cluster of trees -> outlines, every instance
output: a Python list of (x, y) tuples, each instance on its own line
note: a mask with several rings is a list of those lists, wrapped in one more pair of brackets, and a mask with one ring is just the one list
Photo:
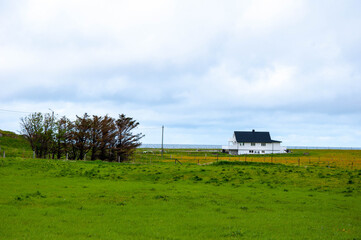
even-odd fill
[(136, 149), (141, 144), (140, 139), (145, 136), (140, 133), (134, 135), (131, 131), (138, 126), (139, 122), (122, 114), (116, 119), (108, 116), (90, 116), (86, 113), (81, 117), (77, 116), (75, 121), (70, 120), (64, 116), (59, 119), (55, 118), (54, 115), (38, 113), (33, 113), (21, 119), (21, 132), (29, 142), (37, 158), (64, 158), (82, 160), (89, 152), (91, 160), (98, 159), (108, 161), (128, 161)]

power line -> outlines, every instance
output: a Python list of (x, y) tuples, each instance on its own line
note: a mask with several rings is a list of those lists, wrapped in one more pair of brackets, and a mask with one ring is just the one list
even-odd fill
[(163, 127), (138, 127), (138, 129), (160, 129)]
[(21, 113), (34, 113), (32, 112), (18, 111), (14, 110), (0, 109), (0, 111), (8, 112)]

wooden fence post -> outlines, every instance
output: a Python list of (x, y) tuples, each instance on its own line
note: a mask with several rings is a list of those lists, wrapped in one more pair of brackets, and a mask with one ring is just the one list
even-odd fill
[(298, 166), (300, 166), (300, 158), (298, 158)]
[(5, 151), (3, 151), (3, 158), (7, 157), (6, 156)]

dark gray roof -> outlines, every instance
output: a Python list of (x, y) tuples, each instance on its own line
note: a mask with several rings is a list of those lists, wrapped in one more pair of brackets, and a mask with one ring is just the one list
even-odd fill
[(236, 131), (234, 132), (235, 136), (237, 142), (241, 142), (260, 143), (265, 143), (280, 142), (282, 141), (272, 140), (269, 133), (270, 132), (259, 132), (252, 130), (254, 131)]

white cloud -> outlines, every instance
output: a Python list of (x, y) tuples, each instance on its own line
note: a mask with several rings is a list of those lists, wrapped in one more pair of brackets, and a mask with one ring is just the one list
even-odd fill
[[(9, 41), (22, 46), (21, 53), (27, 57), (18, 56), (16, 45), (14, 51), (3, 52), (6, 59), (14, 58), (15, 67), (7, 66), (12, 70), (21, 63), (31, 66), (36, 71), (41, 66), (52, 71), (61, 71), (98, 65), (102, 66), (134, 63), (163, 64), (168, 61), (181, 64), (198, 57), (206, 52), (212, 38), (223, 32), (225, 12), (220, 11), (215, 4), (199, 4), (164, 1), (107, 1), (100, 3), (96, 1), (35, 1), (28, 1), (13, 13), (19, 17), (8, 22), (6, 26), (1, 28), (3, 35), (7, 40), (3, 47), (9, 50)], [(19, 30), (14, 31), (12, 24)], [(206, 6), (201, 12), (198, 11)]]
[(256, 0), (249, 2), (248, 6), (245, 7), (245, 12), (239, 16), (237, 23), (237, 27), (241, 32), (246, 31), (252, 34), (263, 34), (272, 32), (276, 28), (282, 27), (290, 25), (298, 20), (303, 17), (304, 11), (304, 1), (296, 1), (278, 0), (274, 1), (266, 0)]
[[(232, 10), (232, 6), (215, 1), (200, 2), (180, 1), (106, 1), (101, 3), (97, 1), (55, 1), (33, 0), (27, 1), (12, 13), (16, 16), (7, 21), (1, 32), (6, 40), (3, 46), (7, 50), (2, 52), (5, 59), (9, 59), (8, 63), (10, 69), (26, 65), (30, 69), (41, 71), (38, 66), (43, 66), (43, 70), (62, 72), (71, 69), (84, 68), (96, 65), (140, 63), (144, 62), (155, 65), (170, 62), (177, 64), (183, 64), (198, 60), (209, 54), (215, 40), (221, 39), (231, 33), (233, 24), (240, 21), (247, 26), (255, 25), (256, 29), (267, 24), (269, 29), (281, 23), (290, 16), (294, 17), (294, 13), (299, 4), (291, 4), (287, 2), (256, 1), (249, 4), (237, 4)], [(247, 33), (241, 33), (243, 37), (247, 37)], [(10, 42), (15, 45), (9, 47)], [(9, 65), (12, 61), (14, 66)], [(3, 19), (8, 18), (8, 14)]]
[(228, 109), (230, 107), (268, 107), (281, 106), (288, 102), (289, 103), (293, 101), (292, 96), (298, 91), (297, 87), (298, 83), (296, 76), (297, 71), (296, 67), (277, 64), (272, 64), (270, 67), (250, 69), (247, 74), (239, 72), (235, 69), (229, 68), (229, 65), (223, 63), (210, 69), (205, 75), (189, 84), (191, 89), (190, 91), (186, 93), (186, 97), (191, 104), (198, 103), (199, 105), (210, 104), (212, 108), (214, 105)]
[[(255, 0), (246, 2), (234, 1), (98, 1), (88, 0), (60, 1), (30, 0), (9, 2), (0, 9), (0, 82), (2, 90), (0, 108), (28, 111), (46, 111), (50, 108), (61, 114), (72, 116), (86, 112), (93, 114), (115, 114), (123, 112), (134, 117), (146, 126), (169, 125), (173, 130), (172, 141), (217, 143), (208, 132), (215, 132), (217, 139), (228, 137), (229, 131), (253, 128), (281, 132), (277, 135), (295, 144), (309, 144), (309, 138), (320, 144), (332, 143), (339, 135), (343, 145), (352, 145), (355, 139), (349, 129), (360, 128), (360, 103), (361, 80), (360, 63), (361, 17), (357, 11), (359, 3), (351, 1), (342, 2), (332, 1), (327, 3), (309, 1)], [(0, 127), (14, 129), (16, 118), (0, 117)], [(328, 129), (338, 129), (332, 133)]]
[(88, 97), (100, 98), (105, 97), (108, 95), (113, 95), (119, 93), (119, 94), (123, 91), (127, 89), (130, 83), (125, 79), (123, 78), (113, 78), (109, 79), (103, 79), (99, 80), (99, 79), (91, 81), (84, 79), (80, 81), (76, 82), (77, 93), (81, 96)]

